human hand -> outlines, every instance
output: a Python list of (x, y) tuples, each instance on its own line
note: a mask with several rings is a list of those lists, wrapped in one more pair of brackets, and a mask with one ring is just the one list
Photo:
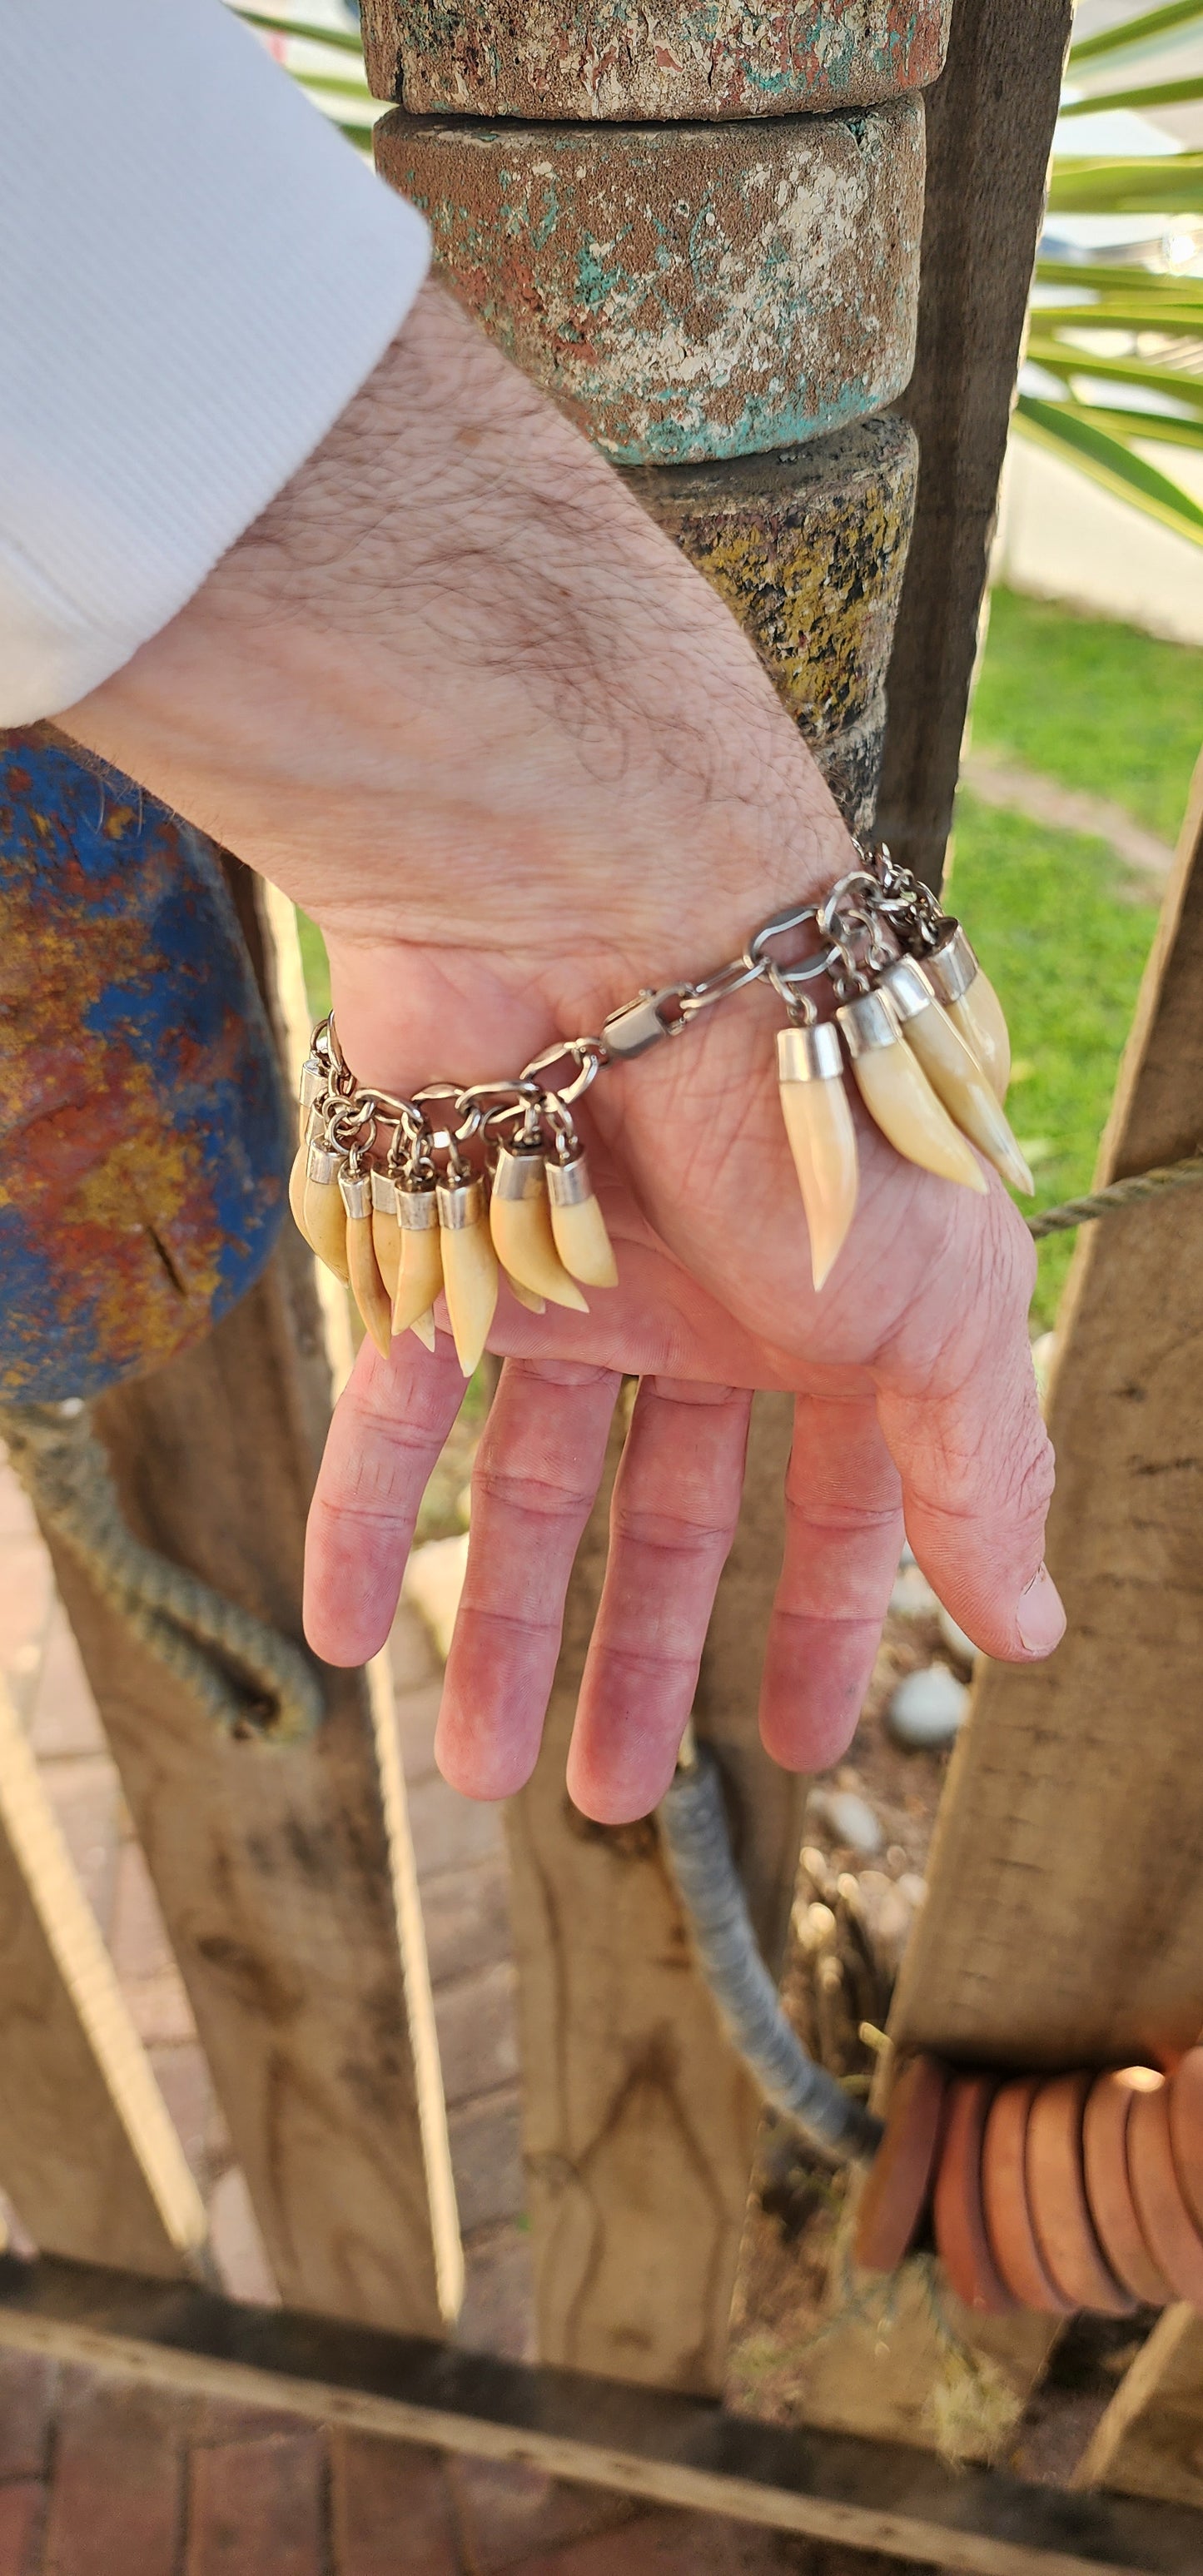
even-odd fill
[[(306, 468), (167, 630), (63, 722), (285, 887), (326, 931), (343, 1043), (361, 1079), (399, 1089), (446, 1072), (462, 1082), (512, 1069), (553, 1037), (590, 1030), (640, 983), (670, 982), (740, 948), (750, 922), (842, 873), (848, 842), (811, 761), (735, 623), (604, 466), (436, 290), (427, 290), (385, 364)], [(501, 1308), (494, 1346), (514, 1353), (482, 1449), (467, 1588), (445, 1694), (439, 1758), (463, 1788), (495, 1796), (518, 1785), (536, 1750), (572, 1552), (596, 1483), (620, 1371), (644, 1378), (617, 1498), (617, 1540), (582, 1703), (569, 1785), (583, 1808), (610, 1821), (644, 1811), (670, 1773), (738, 1495), (749, 1388), (779, 1385), (799, 1394), (786, 1570), (765, 1664), (765, 1741), (791, 1767), (830, 1762), (854, 1725), (899, 1550), (901, 1503), (917, 1556), (956, 1618), (994, 1654), (1046, 1653), (1061, 1630), (1055, 1592), (1037, 1577), (1049, 1468), (1026, 1341), (1031, 1247), (998, 1185), (983, 1199), (902, 1166), (863, 1121), (861, 1213), (822, 1298), (811, 1291), (803, 1223), (775, 1094), (771, 1004), (757, 988), (657, 1055), (607, 1073), (588, 1106), (623, 1283), (582, 1317)], [(424, 1476), (463, 1386), (443, 1340), (435, 1356), (363, 1353), (335, 1425), (314, 1511), (308, 1625), (319, 1653), (356, 1661), (386, 1634)]]

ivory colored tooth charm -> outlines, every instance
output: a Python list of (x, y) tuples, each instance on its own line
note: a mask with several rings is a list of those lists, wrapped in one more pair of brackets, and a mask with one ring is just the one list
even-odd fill
[(492, 1180), (489, 1217), (492, 1239), (500, 1260), (512, 1283), (539, 1299), (578, 1311), (588, 1311), (586, 1299), (561, 1261), (554, 1238), (543, 1155), (539, 1148), (500, 1148)]
[(343, 1156), (320, 1145), (310, 1144), (307, 1155), (306, 1182), (302, 1205), (302, 1230), (318, 1257), (345, 1284), (349, 1284), (346, 1236), (346, 1213), (337, 1181), (345, 1163)]
[(325, 1088), (326, 1070), (320, 1058), (311, 1050), (302, 1064), (298, 1090), (300, 1134), (303, 1142), (307, 1139), (310, 1112)]
[(957, 922), (951, 922), (935, 949), (923, 959), (923, 969), (935, 994), (978, 1061), (1000, 1103), (1005, 1099), (1010, 1076), (1011, 1050), (1007, 1024), (998, 996), (979, 964), (965, 932)]
[(396, 1296), (401, 1250), (401, 1239), (396, 1200), (396, 1186), (392, 1175), (373, 1170), (371, 1174), (372, 1224), (373, 1243), (378, 1268), (390, 1308)]
[(288, 1189), (289, 1206), (297, 1229), (305, 1239), (309, 1240), (304, 1221), (304, 1198), (307, 1179), (308, 1147), (303, 1141), (298, 1149), (291, 1168)]
[(546, 1298), (531, 1291), (507, 1271), (503, 1271), (507, 1286), (517, 1302), (527, 1310), (537, 1315), (543, 1315), (546, 1310)]
[(919, 1166), (984, 1194), (986, 1181), (966, 1142), (946, 1112), (917, 1059), (903, 1040), (900, 1021), (892, 1002), (884, 992), (876, 990), (839, 1007), (836, 1016), (845, 1038), (859, 1089), (874, 1120), (900, 1155)]
[(384, 1357), (388, 1357), (391, 1345), (391, 1309), (377, 1262), (373, 1239), (371, 1180), (368, 1175), (342, 1172), (338, 1183), (346, 1213), (346, 1249), (351, 1291), (366, 1330)]
[(844, 1060), (838, 1030), (830, 1023), (810, 1027), (792, 1026), (778, 1032), (778, 1068), (783, 1116), (799, 1182), (810, 1239), (812, 1275), (816, 1291), (822, 1289), (844, 1243), (855, 1211), (858, 1182), (858, 1161), (854, 1126), (843, 1079)]
[(594, 1287), (612, 1287), (618, 1284), (617, 1265), (600, 1206), (594, 1194), (585, 1155), (581, 1151), (565, 1162), (548, 1158), (545, 1164), (554, 1246), (562, 1262), (574, 1278)]
[(445, 1296), (457, 1354), (464, 1377), (471, 1377), (482, 1356), (499, 1294), (500, 1272), (485, 1213), (485, 1194), (481, 1182), (471, 1179), (438, 1184), (437, 1195)]
[(942, 1102), (964, 1134), (982, 1151), (1011, 1186), (1030, 1196), (1035, 1186), (1002, 1108), (979, 1061), (948, 1014), (936, 999), (922, 965), (906, 956), (885, 970), (880, 983), (889, 994), (903, 1027), (904, 1036)]
[(430, 1350), (434, 1348), (433, 1302), (443, 1288), (443, 1269), (436, 1187), (413, 1188), (397, 1183), (395, 1197), (400, 1233), (399, 1269), (392, 1314), (392, 1330), (395, 1336), (412, 1327)]

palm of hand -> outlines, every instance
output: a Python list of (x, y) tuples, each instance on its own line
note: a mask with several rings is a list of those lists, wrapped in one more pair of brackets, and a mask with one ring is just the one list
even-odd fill
[[(1000, 1184), (984, 1199), (903, 1165), (860, 1115), (861, 1205), (852, 1235), (821, 1298), (811, 1290), (805, 1227), (776, 1097), (771, 997), (756, 989), (641, 1061), (605, 1071), (581, 1121), (620, 1264), (619, 1289), (590, 1294), (591, 1313), (530, 1315), (503, 1294), (490, 1344), (508, 1360), (477, 1459), (468, 1572), (447, 1675), (438, 1746), (441, 1766), (470, 1795), (508, 1795), (527, 1775), (537, 1753), (573, 1555), (599, 1483), (622, 1375), (641, 1379), (615, 1492), (608, 1573), (579, 1707), (568, 1785), (584, 1811), (613, 1823), (647, 1811), (665, 1788), (690, 1706), (710, 1608), (738, 1511), (752, 1389), (778, 1387), (796, 1396), (784, 1564), (765, 1654), (761, 1728), (770, 1751), (789, 1768), (819, 1768), (836, 1759), (856, 1724), (906, 1526), (918, 1558), (955, 1617), (986, 1650), (1008, 1658), (1049, 1651), (1059, 1627), (1055, 1592), (1038, 1575), (1052, 1461), (1038, 1413), (1026, 1328), (1032, 1247)], [(328, 925), (341, 1036), (357, 1073), (392, 1086), (510, 1071), (552, 1036), (590, 1030), (629, 990), (622, 967), (596, 958), (359, 947)], [(423, 1488), (463, 1392), (450, 1340), (441, 1332), (433, 1359), (407, 1334), (385, 1362), (365, 1344), (335, 1420), (311, 1519), (307, 1623), (313, 1645), (333, 1661), (357, 1661), (380, 1646), (389, 1626)]]

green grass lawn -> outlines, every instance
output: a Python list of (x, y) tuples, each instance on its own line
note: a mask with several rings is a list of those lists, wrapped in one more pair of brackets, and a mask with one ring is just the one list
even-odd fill
[[(950, 895), (1001, 994), (1012, 1028), (1015, 1074), (1008, 1110), (1036, 1177), (1038, 1207), (1088, 1189), (1157, 914), (1152, 890), (1121, 867), (1105, 843), (1037, 826), (1014, 814), (987, 809), (965, 792), (959, 799)], [(1203, 733), (1203, 653), (1160, 641), (1133, 630), (1000, 590), (994, 596), (973, 715), (973, 740), (1059, 782), (1115, 801), (1170, 842), (1177, 835)], [(1076, 1238), (1066, 1235), (1042, 1244), (1033, 1327), (1050, 1326)]]
[(1000, 588), (992, 596), (987, 644), (974, 701), (972, 738), (1072, 788), (1111, 798), (1170, 843), (1176, 839), (1203, 733), (1203, 652), (1160, 641), (1121, 624), (1074, 615), (1056, 604), (1031, 599)]

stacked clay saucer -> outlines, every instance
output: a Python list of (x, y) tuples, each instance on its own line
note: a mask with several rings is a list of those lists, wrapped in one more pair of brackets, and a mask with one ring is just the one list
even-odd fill
[(1024, 2308), (1059, 2317), (1083, 2310), (1120, 2317), (1144, 2306), (1186, 2301), (1203, 2312), (1203, 2045), (1190, 2051), (1169, 2076), (1146, 2066), (1051, 2076), (958, 2072), (925, 2055), (908, 2061), (895, 2082), (885, 2133), (857, 2213), (856, 2259), (865, 2269), (893, 2270), (929, 2227), (951, 2286), (978, 2313), (1005, 2314)]

